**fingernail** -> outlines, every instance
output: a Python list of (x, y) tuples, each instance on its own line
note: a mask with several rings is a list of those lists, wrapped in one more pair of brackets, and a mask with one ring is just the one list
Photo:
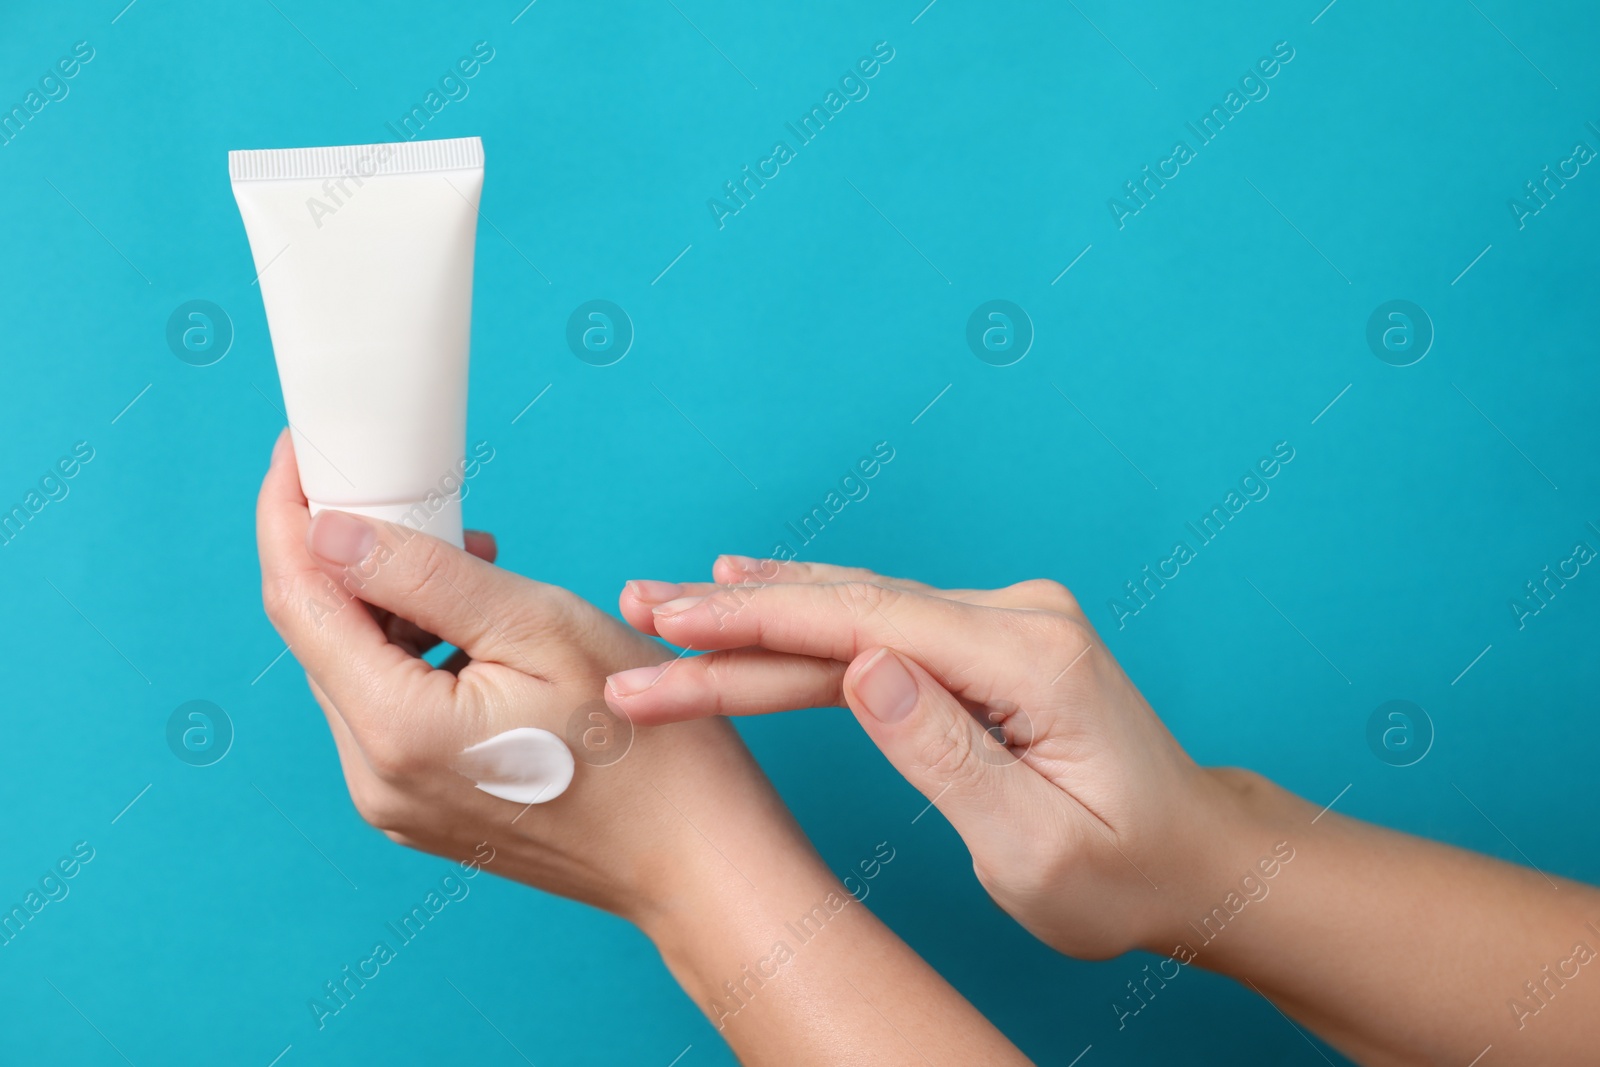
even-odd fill
[(705, 599), (702, 595), (678, 598), (656, 606), (652, 610), (654, 615), (668, 617), (683, 613), (701, 603)]
[(608, 688), (618, 695), (625, 696), (633, 695), (652, 687), (662, 676), (667, 668), (663, 665), (656, 665), (625, 670), (609, 676), (607, 680)]
[(282, 431), (275, 442), (272, 452), (269, 467), (276, 467), (285, 454), (290, 442), (288, 431)]
[(900, 660), (887, 649), (882, 649), (869, 660), (856, 677), (854, 690), (868, 712), (883, 723), (894, 723), (903, 720), (917, 703), (918, 691), (915, 681)]
[(308, 547), (312, 554), (327, 561), (343, 566), (351, 566), (365, 559), (376, 543), (376, 532), (368, 523), (350, 514), (333, 510), (324, 510), (313, 518), (308, 530)]
[(637, 599), (650, 603), (661, 603), (670, 601), (681, 593), (681, 586), (677, 584), (652, 580), (632, 580), (627, 583), (627, 587)]

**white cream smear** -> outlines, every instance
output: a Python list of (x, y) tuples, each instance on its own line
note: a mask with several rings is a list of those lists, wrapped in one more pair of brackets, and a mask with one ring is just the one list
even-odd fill
[(521, 804), (538, 804), (556, 799), (569, 787), (575, 772), (575, 760), (566, 743), (553, 732), (533, 727), (520, 727), (503, 732), (464, 750), (458, 759), (458, 769), (464, 776), (474, 779), (477, 789), (496, 797)]

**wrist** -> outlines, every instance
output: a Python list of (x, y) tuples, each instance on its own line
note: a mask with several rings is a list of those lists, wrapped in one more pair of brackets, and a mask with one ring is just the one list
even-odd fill
[(674, 795), (665, 812), (673, 833), (660, 835), (655, 855), (637, 867), (633, 879), (638, 887), (626, 917), (652, 941), (676, 979), (703, 1010), (720, 998), (725, 981), (739, 981), (743, 967), (757, 965), (785, 935), (785, 924), (827, 902), (833, 911), (855, 902), (827, 867), (752, 759), (747, 756), (738, 765), (722, 767), (689, 796)]
[(664, 897), (642, 928), (651, 939), (675, 980), (720, 1030), (738, 1007), (766, 982), (778, 976), (801, 941), (795, 923), (810, 931), (817, 915), (834, 926), (833, 915), (864, 910), (808, 847), (774, 852), (753, 863), (740, 862), (741, 873), (702, 872), (700, 878), (681, 880), (672, 896)]
[(1295, 853), (1295, 842), (1284, 831), (1283, 811), (1286, 802), (1301, 803), (1262, 775), (1239, 768), (1201, 768), (1196, 780), (1196, 792), (1186, 807), (1178, 836), (1181, 841), (1177, 884), (1155, 930), (1141, 941), (1141, 948), (1166, 955), (1197, 954), (1216, 939), (1217, 933), (1268, 895)]

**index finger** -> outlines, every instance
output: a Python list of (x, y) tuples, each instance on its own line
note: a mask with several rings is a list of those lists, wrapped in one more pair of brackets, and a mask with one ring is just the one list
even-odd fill
[(985, 699), (992, 694), (995, 668), (1014, 659), (1019, 644), (1038, 623), (1015, 611), (959, 602), (915, 591), (861, 582), (805, 583), (722, 587), (709, 595), (685, 597), (656, 606), (653, 613), (656, 633), (673, 644), (702, 651), (754, 647), (850, 663), (867, 648), (892, 647), (918, 660), (951, 689)]
[(310, 521), (309, 508), (299, 482), (293, 449), (287, 429), (279, 438), (257, 501), (257, 532), (264, 606), (272, 623), (307, 673), (316, 681), (354, 729), (366, 706), (398, 707), (397, 693), (433, 670), (425, 661), (411, 657), (389, 641), (361, 602), (330, 580), (306, 549), (306, 531)]

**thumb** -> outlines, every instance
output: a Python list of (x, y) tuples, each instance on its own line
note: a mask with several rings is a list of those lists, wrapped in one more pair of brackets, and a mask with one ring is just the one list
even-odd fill
[(554, 630), (567, 614), (555, 590), (500, 569), (464, 550), (410, 528), (334, 510), (322, 510), (309, 522), (305, 546), (321, 567), (350, 595), (409, 621), (466, 652), (470, 657), (528, 670), (528, 618), (547, 619)]
[(844, 698), (868, 734), (901, 774), (943, 812), (961, 836), (1009, 819), (1016, 792), (1025, 787), (1028, 774), (1019, 772), (1017, 757), (996, 742), (958, 700), (917, 663), (889, 649), (881, 648), (857, 655), (843, 678)]

